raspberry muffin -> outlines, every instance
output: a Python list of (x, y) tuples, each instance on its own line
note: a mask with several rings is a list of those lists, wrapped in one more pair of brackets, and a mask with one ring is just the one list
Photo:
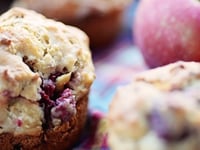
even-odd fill
[(59, 20), (65, 23), (77, 26), (87, 33), (89, 35), (91, 42), (91, 46), (94, 47), (106, 46), (109, 42), (113, 41), (119, 32), (121, 28), (122, 22), (122, 16), (125, 9), (129, 4), (133, 0), (75, 0), (52, 0), (49, 4), (49, 0), (15, 0), (13, 6), (18, 6), (27, 8), (35, 10), (45, 15), (45, 16)]
[(90, 87), (95, 77), (93, 65), (91, 58), (91, 54), (88, 47), (88, 38), (83, 32), (76, 28), (48, 19), (43, 16), (32, 11), (20, 8), (13, 8), (0, 16), (0, 84), (0, 133), (0, 147), (5, 150), (20, 149), (56, 149), (60, 150), (69, 148), (77, 139), (84, 125), (87, 111), (88, 95)]
[(119, 88), (115, 95), (111, 104), (108, 116), (109, 134), (109, 144), (112, 150), (119, 150), (123, 149), (130, 150), (197, 150), (200, 146), (200, 72), (200, 63), (190, 62), (176, 62), (176, 63), (165, 66), (140, 74), (134, 78), (133, 82), (123, 87)]

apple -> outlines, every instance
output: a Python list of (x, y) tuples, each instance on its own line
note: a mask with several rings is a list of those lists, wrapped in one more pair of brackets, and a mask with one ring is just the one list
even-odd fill
[(187, 61), (200, 61), (200, 0), (141, 0), (138, 5), (133, 26), (133, 31), (135, 44), (138, 46), (146, 62), (151, 68), (160, 66), (180, 60)]

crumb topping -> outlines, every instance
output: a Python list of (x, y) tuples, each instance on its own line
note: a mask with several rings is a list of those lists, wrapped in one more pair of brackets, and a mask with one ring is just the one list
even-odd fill
[[(129, 85), (119, 88), (116, 93), (110, 106), (110, 110), (108, 115), (109, 123), (112, 127), (108, 130), (112, 137), (108, 139), (112, 146), (121, 138), (126, 139), (127, 144), (133, 148), (137, 143), (138, 147), (137, 150), (145, 150), (146, 144), (150, 146), (149, 149), (154, 148), (152, 141), (156, 140), (160, 145), (155, 146), (155, 149), (163, 150), (169, 147), (172, 149), (175, 145), (182, 148), (180, 143), (183, 142), (183, 144), (191, 149), (198, 143), (199, 132), (200, 104), (199, 106), (200, 95), (199, 91), (200, 87), (200, 63), (190, 62), (178, 62), (173, 64), (150, 70), (135, 76), (133, 80)], [(192, 139), (194, 143), (190, 143)]]

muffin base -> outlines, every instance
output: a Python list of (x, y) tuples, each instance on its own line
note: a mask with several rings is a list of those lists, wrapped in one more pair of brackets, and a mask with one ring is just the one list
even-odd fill
[(6, 150), (42, 150), (46, 149), (47, 150), (64, 150), (68, 149), (73, 146), (78, 139), (80, 135), (85, 124), (87, 113), (88, 100), (88, 96), (84, 96), (83, 98), (78, 101), (76, 106), (77, 112), (68, 122), (64, 123), (61, 125), (45, 131), (36, 135), (22, 135), (14, 136), (13, 134), (9, 133), (4, 133), (0, 134), (0, 145), (1, 149)]
[(65, 21), (64, 19), (60, 21), (62, 21), (66, 24), (68, 24), (79, 27), (81, 29), (89, 36), (90, 40), (90, 45), (92, 48), (96, 48), (108, 46), (111, 42), (113, 42), (117, 36), (119, 34), (122, 27), (122, 18), (123, 14), (121, 10), (114, 10), (105, 14), (98, 13), (94, 13), (85, 18), (81, 19), (83, 20), (73, 21), (68, 21), (70, 20)]

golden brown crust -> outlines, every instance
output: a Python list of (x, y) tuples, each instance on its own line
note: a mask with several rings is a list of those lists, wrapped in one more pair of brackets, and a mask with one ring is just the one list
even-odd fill
[(43, 149), (50, 150), (65, 150), (69, 148), (74, 145), (74, 144), (77, 140), (84, 126), (87, 112), (88, 96), (85, 96), (79, 100), (76, 107), (77, 111), (76, 115), (72, 117), (69, 121), (63, 124), (52, 129), (50, 129), (38, 135), (32, 136), (24, 135), (14, 136), (10, 133), (4, 133), (0, 135), (0, 148), (4, 150), (11, 150), (20, 149), (20, 148), (24, 150), (45, 150)]

